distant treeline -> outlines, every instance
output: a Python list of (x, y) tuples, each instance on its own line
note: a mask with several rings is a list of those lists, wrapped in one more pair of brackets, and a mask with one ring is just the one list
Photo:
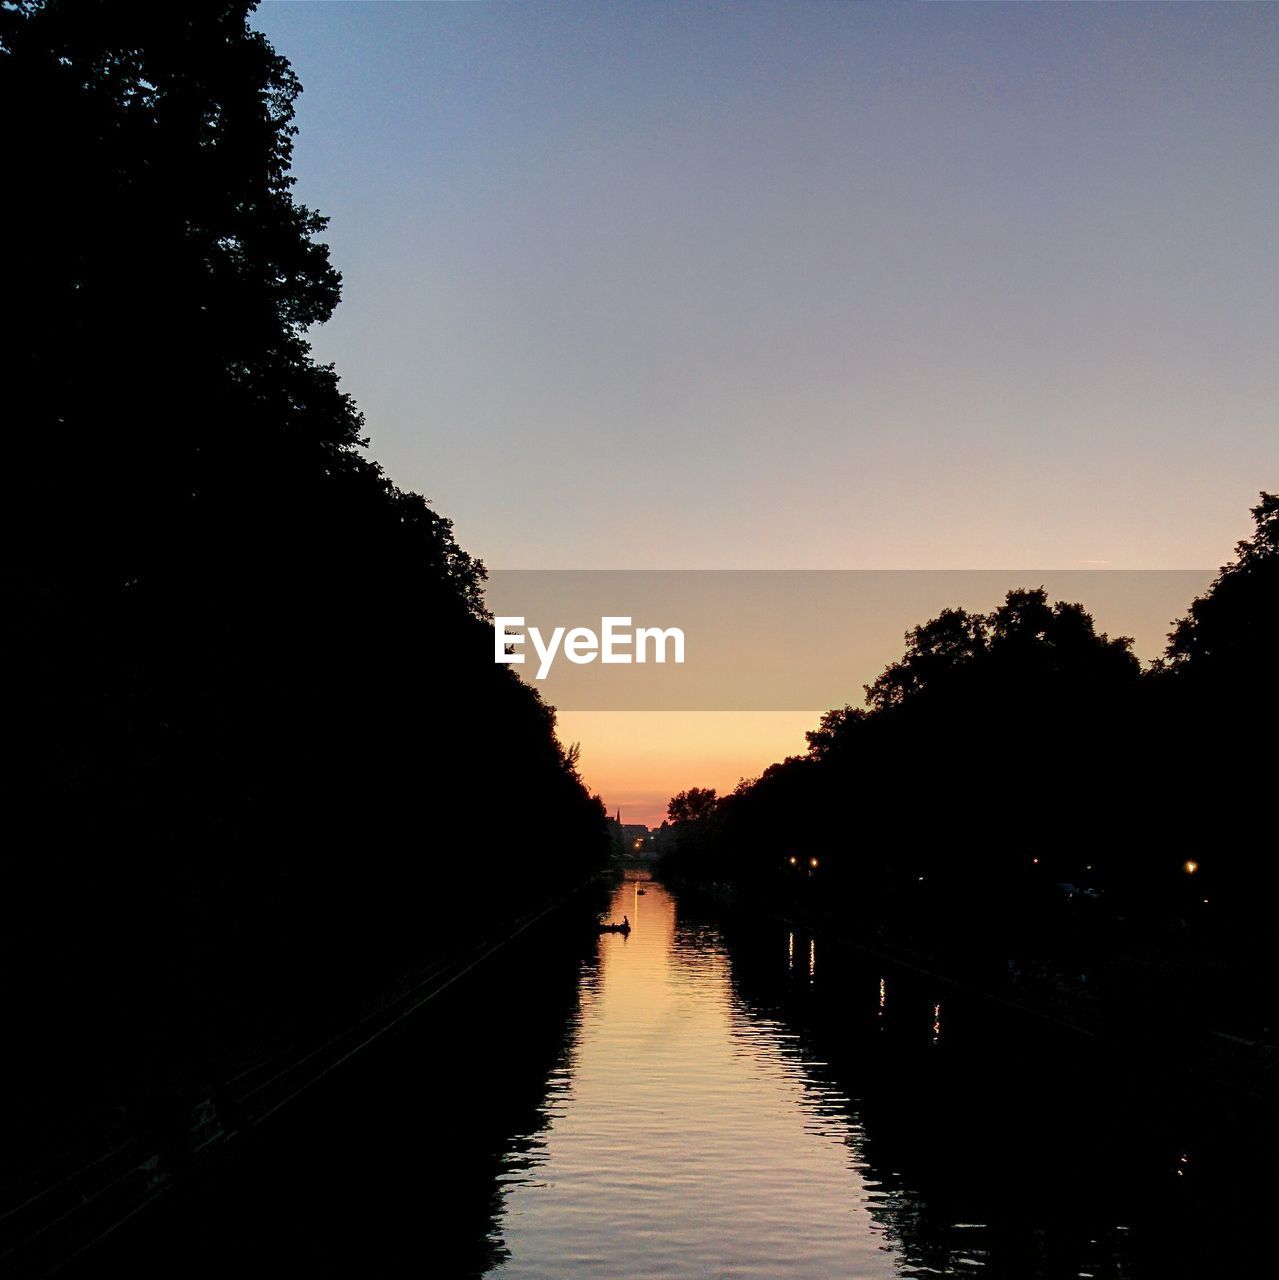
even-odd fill
[(105, 1107), (145, 1095), (166, 1072), (197, 1089), (221, 1053), (345, 989), (366, 986), (446, 940), (492, 924), (594, 867), (606, 844), (605, 816), (555, 737), (553, 710), (492, 657), (479, 565), (422, 497), (398, 489), (364, 453), (364, 421), (331, 369), (314, 361), (305, 334), (335, 310), (341, 281), (319, 236), (326, 221), (293, 199), (290, 166), (297, 78), (248, 20), (252, 4), (227, 0), (171, 5), (55, 0), (0, 7), (0, 116), (5, 122), (5, 198), (0, 203), (5, 333), (0, 349), (8, 454), (11, 787), (0, 916), (5, 1017), (21, 1050), (6, 1055), (23, 1088), (78, 1095), (100, 1086)]
[(674, 798), (663, 840), (667, 874), (701, 882), (722, 882), (856, 922), (863, 931), (989, 975), (1034, 972), (1057, 983), (1093, 984), (1146, 954), (1156, 970), (1181, 973), (1151, 1009), (1202, 1002), (1205, 1017), (1279, 1032), (1279, 954), (1273, 924), (1279, 880), (1275, 811), (1279, 763), (1279, 497), (1264, 492), (1254, 510), (1255, 532), (1172, 630), (1164, 656), (1143, 671), (1128, 639), (1101, 635), (1081, 604), (1050, 601), (1042, 589), (1015, 590), (989, 615), (951, 608), (907, 633), (905, 653), (866, 688), (865, 706), (829, 710), (808, 737), (808, 753), (774, 765), (724, 798), (697, 787)]

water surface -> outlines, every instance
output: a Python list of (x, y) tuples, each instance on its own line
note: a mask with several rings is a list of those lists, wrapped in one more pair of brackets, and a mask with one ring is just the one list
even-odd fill
[(594, 936), (590, 906), (580, 898), (457, 983), (374, 1047), (344, 1065), (76, 1261), (69, 1274), (191, 1278), (251, 1274), (536, 1280), (766, 1277), (770, 1280), (956, 1276), (1157, 1280), (1268, 1275), (1275, 1186), (1270, 1127), (1256, 1107), (1228, 1105), (1178, 1072), (1176, 1045), (1154, 1046), (1143, 1067), (1119, 1052), (768, 917), (702, 913), (658, 884), (627, 879), (599, 904), (611, 918), (630, 917), (632, 934)]
[(612, 895), (611, 918), (630, 917), (632, 934), (601, 936), (597, 963), (585, 967), (564, 1053), (551, 1075), (537, 1125), (501, 1162), (494, 1238), (501, 1259), (488, 1273), (502, 1280), (547, 1277), (869, 1277), (938, 1275), (1144, 1277), (1228, 1275), (1264, 1255), (1271, 1171), (1264, 1152), (1246, 1152), (1217, 1130), (1229, 1120), (1174, 1069), (1151, 1074), (1104, 1046), (776, 921), (701, 919), (659, 885), (629, 880)]
[(599, 968), (586, 975), (572, 1050), (553, 1075), (544, 1113), (549, 1127), (532, 1150), (508, 1161), (501, 1177), (504, 1199), (500, 1230), (510, 1259), (494, 1273), (507, 1279), (579, 1274), (600, 1277), (894, 1275), (885, 1229), (873, 1217), (879, 1190), (858, 1169), (855, 1128), (847, 1118), (849, 1102), (837, 1087), (814, 1078), (797, 1051), (796, 1036), (777, 1021), (750, 1015), (733, 989), (726, 946), (711, 930), (677, 926), (676, 904), (662, 887), (627, 882), (614, 895), (612, 918), (629, 917), (633, 933), (601, 936)]

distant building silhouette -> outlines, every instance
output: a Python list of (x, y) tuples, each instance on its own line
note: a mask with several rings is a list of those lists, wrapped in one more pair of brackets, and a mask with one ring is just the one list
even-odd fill
[(610, 832), (615, 852), (620, 856), (633, 856), (649, 850), (651, 833), (649, 828), (643, 824), (624, 824), (621, 820), (620, 806), (609, 822)]

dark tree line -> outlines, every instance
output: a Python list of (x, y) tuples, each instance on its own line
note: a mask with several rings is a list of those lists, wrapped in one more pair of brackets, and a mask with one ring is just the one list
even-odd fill
[(667, 872), (694, 881), (718, 881), (841, 915), (873, 934), (990, 974), (1029, 966), (1090, 979), (1140, 953), (1152, 958), (1147, 974), (1179, 972), (1163, 1000), (1216, 1005), (1203, 1016), (1279, 1027), (1279, 949), (1272, 944), (1279, 864), (1274, 811), (1279, 717), (1279, 497), (1264, 493), (1254, 510), (1255, 532), (1174, 628), (1164, 656), (1143, 672), (1128, 639), (1101, 635), (1082, 605), (1051, 601), (1041, 589), (1016, 590), (989, 615), (951, 608), (907, 633), (905, 653), (866, 688), (866, 706), (833, 709), (808, 736), (808, 754), (776, 764), (696, 816), (680, 811), (667, 838)]
[(306, 333), (333, 313), (341, 281), (319, 236), (326, 220), (294, 199), (290, 167), (297, 78), (249, 21), (249, 0), (162, 4), (51, 0), (0, 5), (0, 94), (6, 195), (0, 206), (5, 332), (0, 352), (8, 475), (11, 782), (0, 926), (10, 1029), (31, 1028), (52, 1010), (57, 1036), (29, 1035), (32, 1058), (10, 1062), (26, 1086), (84, 1094), (118, 1067), (122, 1078), (101, 1086), (105, 1106), (167, 1071), (198, 1078), (226, 1045), (267, 1034), (308, 1002), (323, 1003), (523, 904), (532, 882), (543, 892), (584, 875), (605, 847), (604, 815), (555, 738), (553, 710), (492, 659), (481, 566), (455, 543), (450, 524), (419, 495), (398, 489), (364, 452), (364, 421), (332, 369), (313, 360)]

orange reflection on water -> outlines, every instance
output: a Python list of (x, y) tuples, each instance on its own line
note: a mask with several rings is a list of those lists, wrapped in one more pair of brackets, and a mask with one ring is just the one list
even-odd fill
[[(736, 993), (724, 942), (708, 925), (681, 922), (671, 895), (649, 883), (630, 938), (605, 934), (598, 939), (598, 966), (584, 972), (577, 1032), (552, 1086), (531, 1156), (526, 1145), (506, 1168), (500, 1234), (510, 1256), (495, 1272), (505, 1280), (573, 1277), (701, 1276), (750, 1273), (782, 1280), (851, 1274), (885, 1280), (896, 1274), (850, 1139), (847, 1096), (808, 1074), (791, 1037), (778, 1024), (751, 1014)], [(634, 887), (625, 883), (614, 894), (609, 915), (617, 918), (635, 899)], [(809, 974), (815, 972), (815, 943), (806, 948)], [(794, 933), (788, 937), (788, 964), (796, 963)]]

